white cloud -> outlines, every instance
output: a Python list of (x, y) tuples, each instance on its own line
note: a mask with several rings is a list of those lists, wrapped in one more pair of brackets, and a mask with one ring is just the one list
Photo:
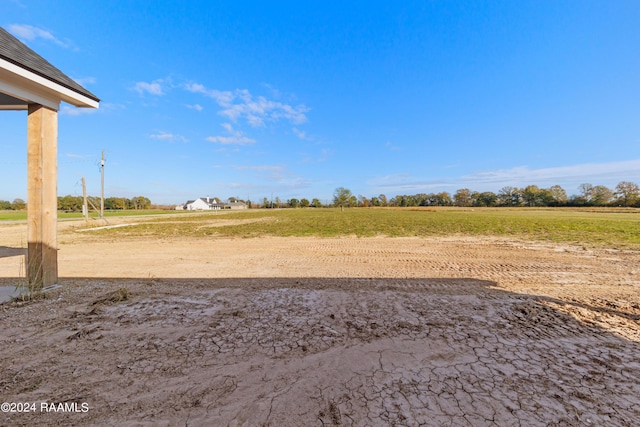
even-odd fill
[(206, 140), (210, 142), (223, 144), (224, 145), (244, 145), (251, 144), (256, 141), (245, 136), (239, 135), (233, 135), (231, 136), (215, 136), (207, 137)]
[(133, 88), (133, 90), (137, 91), (140, 95), (144, 95), (144, 93), (148, 93), (154, 95), (164, 95), (163, 86), (164, 81), (161, 78), (150, 83), (146, 82), (137, 82)]
[(97, 80), (93, 77), (86, 77), (82, 78), (73, 78), (73, 80), (82, 86), (84, 86), (90, 84), (94, 84), (96, 81)]
[(255, 140), (247, 137), (240, 131), (234, 129), (230, 123), (224, 123), (220, 125), (231, 135), (227, 136), (210, 136), (205, 139), (210, 142), (217, 143), (225, 145), (244, 145), (253, 144)]
[(232, 133), (235, 131), (230, 123), (222, 123), (221, 126), (228, 132)]
[(270, 100), (262, 96), (255, 97), (246, 89), (232, 91), (221, 91), (213, 89), (208, 89), (203, 85), (196, 83), (190, 83), (183, 86), (187, 90), (194, 93), (200, 93), (214, 99), (217, 104), (223, 109), (217, 113), (223, 116), (234, 122), (243, 119), (252, 127), (259, 127), (264, 126), (266, 122), (275, 122), (282, 119), (294, 124), (301, 124), (307, 121), (306, 114), (310, 109), (303, 105), (293, 106), (279, 102)]
[(188, 104), (184, 106), (188, 107), (186, 108), (192, 109), (198, 111), (198, 112), (203, 111), (203, 107), (201, 105), (197, 104), (190, 105)]
[(371, 187), (380, 191), (412, 193), (438, 191), (454, 191), (460, 188), (469, 188), (476, 191), (498, 191), (504, 186), (522, 187), (533, 184), (543, 187), (555, 185), (560, 185), (569, 192), (577, 188), (579, 184), (589, 182), (595, 185), (615, 186), (620, 181), (635, 181), (640, 180), (640, 159), (613, 162), (591, 163), (544, 168), (532, 168), (525, 166), (477, 172), (457, 177), (426, 179), (409, 174), (399, 174), (374, 177), (368, 183)]
[(181, 135), (169, 133), (167, 132), (161, 131), (157, 133), (149, 135), (150, 138), (154, 139), (167, 141), (171, 142), (175, 142), (176, 141), (185, 143), (188, 142), (187, 138)]
[(234, 96), (232, 92), (226, 91), (221, 91), (213, 89), (206, 89), (203, 85), (196, 83), (189, 83), (184, 85), (185, 89), (193, 93), (199, 93), (212, 98), (219, 104), (227, 104), (232, 101)]
[(483, 171), (462, 177), (464, 181), (483, 183), (501, 183), (514, 182), (520, 185), (526, 185), (534, 183), (544, 183), (551, 182), (555, 180), (573, 180), (577, 179), (590, 180), (613, 178), (617, 176), (621, 179), (625, 176), (638, 176), (640, 173), (640, 159), (615, 162), (599, 163), (591, 163), (545, 168), (532, 169), (527, 166), (521, 166), (508, 169), (501, 169), (489, 171)]
[(12, 24), (7, 27), (9, 32), (10, 32), (18, 38), (29, 41), (33, 41), (37, 39), (42, 39), (46, 41), (52, 42), (62, 47), (71, 48), (72, 44), (69, 42), (65, 42), (57, 38), (49, 31), (29, 25), (19, 24)]
[(215, 149), (214, 152), (219, 153), (239, 153), (241, 152), (240, 148), (231, 146), (233, 148), (226, 148), (230, 146), (222, 146), (222, 147)]
[(419, 178), (407, 173), (402, 173), (375, 177), (368, 182), (368, 185), (378, 189), (378, 191), (417, 192), (428, 191), (442, 187), (446, 187), (455, 185), (443, 180), (426, 180)]
[(258, 166), (233, 166), (234, 169), (242, 171), (244, 170), (257, 171), (264, 172), (262, 171), (277, 172), (283, 172), (284, 168), (281, 166), (260, 165)]
[(271, 96), (277, 99), (279, 99), (282, 97), (282, 93), (271, 85), (267, 83), (263, 83), (262, 86), (266, 88), (271, 94)]
[(303, 140), (307, 139), (307, 137), (306, 132), (300, 130), (294, 127), (293, 129), (292, 127), (292, 132), (299, 138)]

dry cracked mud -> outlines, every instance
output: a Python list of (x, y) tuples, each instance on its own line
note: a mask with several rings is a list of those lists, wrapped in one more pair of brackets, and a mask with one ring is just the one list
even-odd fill
[[(61, 230), (59, 259), (62, 289), (50, 292), (44, 300), (0, 304), (0, 402), (88, 402), (89, 411), (73, 413), (1, 413), (0, 425), (90, 425), (367, 426), (636, 426), (640, 419), (640, 265), (639, 252), (552, 245), (492, 238), (418, 238), (324, 239), (316, 238), (192, 239), (103, 241), (89, 233), (74, 233), (70, 226)], [(22, 261), (23, 224), (0, 225), (0, 284), (15, 283)]]

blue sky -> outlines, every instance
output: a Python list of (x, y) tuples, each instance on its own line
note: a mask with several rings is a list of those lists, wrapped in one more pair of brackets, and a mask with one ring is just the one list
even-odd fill
[[(106, 151), (106, 196), (146, 196), (157, 204), (172, 204), (203, 196), (260, 200), (264, 197), (331, 199), (334, 188), (345, 187), (364, 196), (428, 193), (461, 189), (498, 192), (503, 186), (563, 186), (569, 194), (576, 194), (581, 183), (613, 187), (622, 180), (640, 183), (640, 11), (639, 1), (405, 1), (401, 2), (275, 1), (60, 1), (0, 0), (0, 25), (102, 99), (99, 110), (79, 109), (63, 104), (59, 117), (59, 195), (82, 195), (81, 178), (86, 177), (89, 194), (100, 194), (99, 158)], [(26, 112), (0, 112), (0, 199), (26, 198)]]

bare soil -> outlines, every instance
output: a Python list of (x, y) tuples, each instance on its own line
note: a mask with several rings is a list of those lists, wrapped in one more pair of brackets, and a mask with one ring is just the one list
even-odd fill
[[(0, 304), (0, 402), (39, 402), (36, 413), (0, 413), (0, 425), (239, 426), (441, 426), (634, 426), (640, 423), (640, 252), (552, 245), (493, 238), (367, 238), (143, 239), (110, 240), (74, 230), (78, 223), (60, 223), (59, 252), (61, 290), (49, 292), (44, 300)], [(25, 224), (0, 224), (0, 285), (17, 283), (24, 265)], [(57, 413), (40, 411), (40, 402), (88, 404), (88, 411)]]

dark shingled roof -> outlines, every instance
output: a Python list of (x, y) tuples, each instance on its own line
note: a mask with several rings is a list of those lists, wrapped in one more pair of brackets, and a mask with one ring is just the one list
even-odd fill
[(40, 76), (97, 102), (101, 101), (93, 94), (84, 88), (51, 64), (0, 26), (0, 58), (1, 58), (17, 66)]

